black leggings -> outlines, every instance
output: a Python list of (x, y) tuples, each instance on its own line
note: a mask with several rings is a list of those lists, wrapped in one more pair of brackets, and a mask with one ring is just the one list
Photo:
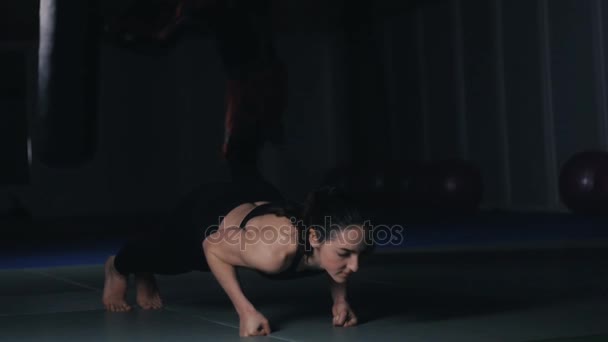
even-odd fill
[(243, 203), (262, 201), (281, 201), (283, 196), (269, 183), (251, 180), (238, 182), (212, 183), (202, 185), (189, 194), (180, 204), (160, 233), (148, 238), (129, 241), (120, 249), (115, 258), (114, 265), (118, 272), (124, 275), (139, 272), (173, 275), (193, 271), (210, 271), (202, 247), (202, 243), (207, 236), (216, 231), (221, 219), (232, 209)]

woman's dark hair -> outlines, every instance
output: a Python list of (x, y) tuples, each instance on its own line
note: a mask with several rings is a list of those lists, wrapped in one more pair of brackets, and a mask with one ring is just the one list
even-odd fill
[[(336, 187), (326, 186), (310, 192), (302, 208), (299, 216), (301, 220), (300, 233), (300, 243), (304, 245), (306, 254), (312, 253), (312, 249), (309, 242), (310, 228), (314, 229), (320, 241), (330, 240), (333, 236), (333, 234), (352, 226), (363, 226), (366, 224), (357, 206), (350, 195), (346, 192)], [(369, 237), (371, 233), (366, 231), (364, 241), (368, 249), (373, 249), (373, 244)]]

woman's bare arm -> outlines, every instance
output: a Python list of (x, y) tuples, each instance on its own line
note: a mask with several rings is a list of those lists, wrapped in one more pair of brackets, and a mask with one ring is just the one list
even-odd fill
[(220, 229), (205, 240), (203, 244), (204, 253), (211, 271), (231, 300), (238, 314), (256, 309), (243, 293), (236, 274), (236, 267), (245, 267), (269, 273), (279, 272), (284, 268), (287, 260), (284, 246), (277, 244), (268, 244), (264, 242), (255, 234), (248, 234), (238, 227), (229, 227)]
[(353, 310), (350, 306), (347, 299), (346, 290), (346, 282), (342, 283), (338, 283), (330, 278), (330, 285), (333, 301), (332, 311), (333, 319), (333, 325), (338, 326), (349, 327), (357, 325), (358, 319)]
[(347, 300), (346, 283), (346, 282), (342, 283), (338, 283), (336, 282), (331, 278), (329, 278), (330, 283), (330, 287), (332, 298), (334, 303), (342, 302)]
[(237, 254), (231, 257), (225, 251), (225, 243), (207, 239), (203, 244), (204, 253), (211, 271), (220, 285), (224, 290), (232, 302), (237, 312), (240, 314), (247, 311), (256, 310), (251, 303), (245, 296), (238, 281), (235, 266), (243, 264)]

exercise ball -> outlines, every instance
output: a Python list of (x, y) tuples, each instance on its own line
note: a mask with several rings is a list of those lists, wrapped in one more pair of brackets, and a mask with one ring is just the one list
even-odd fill
[(560, 171), (559, 180), (559, 194), (562, 202), (574, 213), (591, 214), (599, 214), (606, 213), (608, 208), (608, 153), (603, 151), (590, 150), (575, 154), (564, 163)]

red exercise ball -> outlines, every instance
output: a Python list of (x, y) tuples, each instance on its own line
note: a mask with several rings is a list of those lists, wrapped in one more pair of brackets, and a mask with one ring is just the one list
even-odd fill
[(575, 154), (565, 162), (561, 169), (559, 177), (559, 192), (561, 200), (572, 212), (586, 214), (597, 214), (608, 213), (608, 153), (603, 151), (592, 150)]

